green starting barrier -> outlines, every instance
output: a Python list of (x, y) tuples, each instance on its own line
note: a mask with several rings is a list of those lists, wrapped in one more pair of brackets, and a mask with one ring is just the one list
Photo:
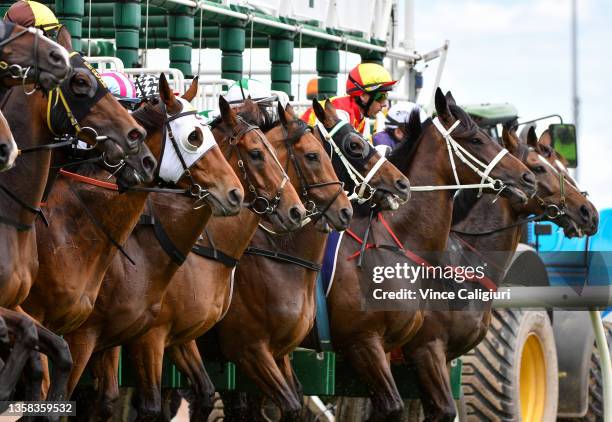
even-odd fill
[[(326, 352), (318, 353), (312, 350), (304, 349), (298, 349), (290, 355), (292, 366), (303, 388), (304, 395), (313, 396), (333, 396), (368, 397), (368, 391), (366, 387), (356, 374), (350, 364), (332, 352)], [(259, 393), (260, 389), (231, 362), (205, 360), (205, 367), (217, 391), (238, 391), (252, 393)], [(418, 383), (414, 369), (405, 365), (392, 364), (393, 375), (402, 399), (417, 399), (419, 395)], [(189, 380), (166, 357), (163, 364), (162, 381), (162, 388), (189, 388)], [(122, 350), (119, 365), (119, 374), (118, 378), (120, 387), (136, 387), (136, 373), (129, 363), (128, 358)], [(461, 359), (455, 359), (450, 366), (450, 375), (453, 397), (458, 400), (461, 395)], [(92, 384), (91, 374), (87, 370), (78, 385), (85, 386)]]

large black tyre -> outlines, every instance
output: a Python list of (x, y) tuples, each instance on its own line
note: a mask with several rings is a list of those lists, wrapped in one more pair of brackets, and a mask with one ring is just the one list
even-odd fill
[[(588, 408), (585, 416), (577, 418), (567, 418), (559, 419), (560, 422), (603, 422), (603, 383), (600, 362), (600, 354), (598, 348), (594, 345), (590, 363), (589, 376), (589, 385)], [(605, 321), (604, 324), (604, 330), (606, 334), (609, 349), (612, 350), (612, 322)]]
[(482, 342), (462, 358), (462, 386), (468, 422), (486, 420), (510, 422), (531, 422), (554, 421), (556, 417), (558, 393), (557, 357), (553, 331), (547, 313), (543, 311), (525, 311), (517, 309), (493, 310), (490, 328)]

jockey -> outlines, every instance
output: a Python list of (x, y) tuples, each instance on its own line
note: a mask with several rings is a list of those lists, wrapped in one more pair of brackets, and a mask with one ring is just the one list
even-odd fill
[(373, 143), (375, 146), (382, 145), (386, 145), (392, 149), (398, 144), (402, 142), (407, 136), (407, 124), (410, 116), (414, 109), (419, 111), (421, 123), (427, 119), (427, 115), (421, 107), (414, 103), (403, 101), (395, 104), (388, 110), (385, 121), (385, 130), (377, 133), (373, 136)]
[(41, 3), (35, 1), (25, 0), (19, 0), (11, 5), (4, 17), (4, 21), (11, 22), (26, 27), (35, 27), (42, 30), (45, 36), (55, 40), (59, 31), (62, 26), (55, 15), (48, 7)]
[[(347, 118), (349, 123), (358, 131), (365, 136), (366, 117), (374, 118), (379, 111), (387, 106), (388, 93), (397, 82), (391, 76), (385, 68), (375, 63), (361, 63), (350, 71), (346, 84), (346, 96), (334, 97), (330, 100), (335, 108), (344, 112), (338, 115), (342, 118)], [(316, 123), (316, 117), (311, 107), (303, 114), (302, 119), (312, 125)]]
[(100, 77), (105, 84), (112, 95), (116, 97), (119, 102), (126, 108), (132, 110), (136, 110), (142, 101), (142, 99), (138, 97), (137, 91), (133, 83), (125, 73), (117, 71), (105, 71), (100, 74)]

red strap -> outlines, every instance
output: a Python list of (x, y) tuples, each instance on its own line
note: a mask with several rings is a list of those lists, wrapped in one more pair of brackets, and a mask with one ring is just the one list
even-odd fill
[(382, 213), (379, 213), (378, 216), (379, 221), (381, 222), (387, 231), (392, 237), (395, 242), (400, 249), (404, 249), (403, 245), (388, 224)]
[(88, 177), (78, 174), (67, 171), (63, 169), (59, 169), (59, 174), (74, 180), (80, 182), (99, 187), (111, 190), (118, 191), (118, 188), (117, 184), (98, 180), (93, 178)]

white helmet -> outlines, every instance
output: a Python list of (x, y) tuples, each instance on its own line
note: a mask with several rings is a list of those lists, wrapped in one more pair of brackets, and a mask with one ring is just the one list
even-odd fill
[(418, 105), (414, 103), (405, 101), (400, 101), (402, 102), (398, 102), (389, 108), (385, 121), (385, 129), (395, 129), (402, 125), (407, 123), (411, 113), (415, 109), (419, 109), (420, 119), (422, 123), (427, 119), (427, 115), (422, 108)]
[(276, 97), (271, 92), (262, 82), (254, 79), (243, 78), (230, 86), (226, 95), (225, 98), (233, 108), (239, 106), (249, 97), (254, 101), (258, 103), (275, 101)]

